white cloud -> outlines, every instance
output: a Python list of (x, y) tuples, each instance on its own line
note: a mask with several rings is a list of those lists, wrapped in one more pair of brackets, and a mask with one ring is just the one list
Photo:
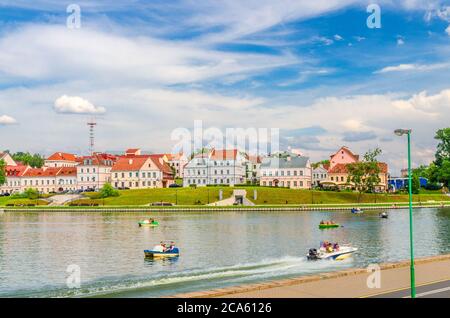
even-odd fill
[(6, 115), (1, 115), (0, 118), (0, 125), (12, 125), (17, 123), (16, 119), (13, 118), (13, 117)]
[(45, 80), (54, 78), (71, 80), (85, 79), (87, 75), (95, 80), (122, 81), (145, 81), (159, 85), (168, 84), (191, 83), (208, 79), (238, 74), (258, 73), (268, 69), (300, 63), (299, 59), (288, 52), (280, 55), (271, 55), (223, 52), (199, 45), (195, 42), (166, 41), (147, 37), (138, 37), (109, 33), (86, 27), (73, 31), (63, 26), (51, 25), (31, 25), (7, 33), (0, 40), (0, 72), (12, 78), (20, 78)]
[(401, 64), (394, 66), (388, 66), (374, 72), (375, 73), (384, 73), (394, 72), (415, 71), (428, 71), (446, 68), (450, 67), (450, 63), (437, 63), (435, 64)]
[(334, 34), (334, 38), (336, 41), (340, 41), (343, 40), (343, 37), (338, 34), (336, 34), (335, 36)]
[(402, 38), (398, 38), (397, 41), (397, 45), (399, 45), (400, 46), (405, 44), (405, 42)]
[(445, 32), (450, 36), (450, 25), (446, 28)]
[(99, 106), (95, 106), (88, 101), (80, 97), (76, 96), (70, 96), (64, 95), (55, 100), (54, 106), (54, 110), (59, 113), (78, 114), (102, 114), (106, 112), (106, 108)]

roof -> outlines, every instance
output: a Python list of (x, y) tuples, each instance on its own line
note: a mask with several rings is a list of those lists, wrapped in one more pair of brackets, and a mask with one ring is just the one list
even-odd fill
[(236, 160), (238, 154), (238, 150), (237, 149), (233, 149), (229, 150), (225, 149), (219, 150), (213, 149), (211, 155), (211, 160)]
[(136, 171), (140, 170), (145, 163), (150, 157), (149, 155), (138, 155), (136, 156), (132, 156), (128, 157), (124, 156), (119, 157), (113, 166), (111, 170), (112, 171)]
[(57, 172), (57, 176), (75, 176), (77, 175), (77, 171), (76, 167), (63, 167)]
[(59, 161), (69, 161), (76, 162), (77, 160), (76, 156), (72, 154), (68, 153), (58, 152), (56, 152), (46, 159), (46, 160)]
[(346, 151), (349, 155), (353, 157), (355, 161), (359, 161), (359, 155), (354, 154), (348, 147), (344, 146), (342, 146), (338, 151), (331, 155), (330, 154), (330, 158), (331, 158), (337, 154), (341, 151)]
[(7, 177), (12, 177), (14, 176), (21, 177), (23, 174), (29, 167), (24, 165), (19, 165), (15, 166), (7, 165), (5, 168), (5, 172)]
[(58, 172), (61, 168), (54, 167), (51, 167), (47, 168), (31, 168), (27, 170), (26, 171), (23, 175), (25, 177), (55, 177)]
[[(341, 164), (337, 164), (332, 168), (327, 172), (332, 174), (335, 173), (335, 174), (342, 173), (348, 173), (348, 165), (350, 164), (345, 164), (339, 163)], [(388, 171), (388, 166), (387, 164), (382, 162), (378, 162), (378, 165), (380, 169), (380, 173), (387, 173)]]
[(251, 155), (245, 154), (245, 158), (250, 162), (254, 164), (258, 164), (262, 162), (261, 157), (256, 155)]
[(105, 153), (95, 153), (91, 156), (87, 156), (79, 157), (80, 166), (83, 166), (86, 160), (92, 160), (92, 163), (88, 165), (108, 165), (106, 161), (112, 161), (113, 164), (118, 158), (117, 156)]
[(295, 168), (306, 168), (309, 161), (309, 157), (300, 156), (296, 156), (294, 157), (290, 157), (290, 160), (287, 158), (272, 157), (264, 158), (261, 165), (261, 169), (268, 169), (268, 168), (272, 169)]
[(163, 162), (162, 157), (165, 155), (150, 155), (150, 157), (155, 164), (158, 168), (161, 171), (166, 174), (171, 175), (173, 174), (172, 170), (168, 164), (164, 161)]

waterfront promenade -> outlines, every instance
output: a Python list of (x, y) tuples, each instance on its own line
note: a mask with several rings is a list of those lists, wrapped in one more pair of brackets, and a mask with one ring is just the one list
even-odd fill
[[(380, 288), (369, 288), (367, 282), (369, 276), (373, 274), (364, 268), (343, 270), (342, 271), (275, 281), (231, 287), (208, 291), (179, 294), (172, 297), (189, 298), (216, 298), (220, 297), (231, 298), (309, 298), (313, 297), (326, 298), (342, 297), (346, 298), (375, 297), (408, 297), (410, 280), (409, 275), (409, 261), (397, 262), (399, 263), (380, 264)], [(416, 259), (416, 281), (418, 297), (450, 297), (450, 254), (438, 256)]]

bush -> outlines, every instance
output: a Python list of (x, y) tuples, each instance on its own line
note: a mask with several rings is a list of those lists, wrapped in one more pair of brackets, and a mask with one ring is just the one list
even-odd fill
[(119, 196), (119, 191), (112, 187), (111, 184), (107, 183), (105, 183), (103, 187), (100, 190), (100, 198), (116, 197)]
[(39, 193), (36, 189), (30, 188), (29, 188), (24, 191), (24, 193), (25, 197), (32, 200), (40, 198), (39, 197)]
[(442, 189), (442, 185), (435, 183), (428, 183), (424, 188), (427, 190), (433, 190), (431, 191), (438, 190)]

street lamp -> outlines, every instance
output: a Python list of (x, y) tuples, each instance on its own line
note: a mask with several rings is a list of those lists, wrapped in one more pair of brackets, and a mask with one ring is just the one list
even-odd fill
[(410, 143), (411, 129), (397, 129), (393, 132), (398, 136), (402, 136), (406, 134), (408, 143), (408, 181), (409, 203), (410, 239), (410, 254), (411, 259), (410, 266), (411, 293), (411, 298), (416, 298), (415, 279), (414, 258), (413, 235), (413, 226), (412, 203), (412, 184), (411, 161), (411, 147)]

